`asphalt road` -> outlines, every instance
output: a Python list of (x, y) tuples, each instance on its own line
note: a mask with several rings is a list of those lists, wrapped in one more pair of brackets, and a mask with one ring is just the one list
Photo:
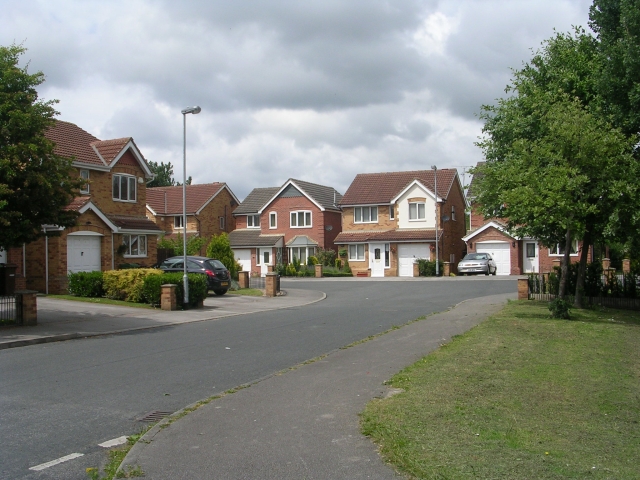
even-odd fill
[[(380, 281), (376, 282), (283, 280), (282, 288), (305, 288), (325, 291), (326, 300), (308, 306), (228, 318), (136, 333), (37, 345), (0, 351), (0, 442), (0, 479), (87, 479), (86, 468), (101, 465), (107, 457), (100, 443), (137, 432), (146, 424), (139, 420), (152, 411), (173, 412), (196, 401), (258, 379), (432, 312), (442, 311), (465, 299), (516, 291), (516, 279), (502, 277), (479, 277), (452, 281)], [(72, 454), (83, 454), (79, 457), (41, 471), (33, 471), (28, 468)]]

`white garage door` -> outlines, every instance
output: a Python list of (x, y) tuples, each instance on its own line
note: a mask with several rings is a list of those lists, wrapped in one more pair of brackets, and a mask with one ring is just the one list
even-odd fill
[(430, 244), (423, 243), (419, 244), (401, 244), (398, 246), (399, 268), (399, 276), (409, 277), (413, 276), (413, 264), (415, 259), (424, 258), (430, 258), (429, 245)]
[(74, 273), (78, 272), (101, 271), (101, 236), (93, 235), (69, 235), (67, 238), (67, 271)]
[(510, 252), (510, 247), (509, 243), (495, 242), (490, 243), (478, 243), (475, 250), (479, 253), (489, 253), (497, 264), (497, 275), (510, 275), (511, 271)]
[(251, 272), (251, 249), (233, 249), (234, 255), (236, 259), (242, 266), (242, 271)]

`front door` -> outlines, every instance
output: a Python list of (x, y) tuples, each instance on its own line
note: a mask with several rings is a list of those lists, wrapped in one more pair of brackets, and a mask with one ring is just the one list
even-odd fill
[(371, 243), (369, 246), (369, 257), (371, 273), (371, 277), (384, 277), (385, 257), (385, 244)]
[(271, 250), (266, 250), (268, 249), (262, 250), (261, 248), (260, 253), (261, 277), (265, 277), (268, 272), (268, 268), (271, 264)]
[(539, 247), (537, 241), (529, 240), (524, 240), (523, 263), (524, 273), (539, 273)]

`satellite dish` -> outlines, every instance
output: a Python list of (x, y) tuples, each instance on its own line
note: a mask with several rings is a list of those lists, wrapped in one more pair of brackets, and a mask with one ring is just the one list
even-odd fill
[(445, 222), (449, 221), (450, 219), (450, 217), (446, 215), (442, 217), (442, 221)]
[(330, 231), (334, 228), (333, 227), (332, 225), (326, 225), (325, 228), (325, 230)]

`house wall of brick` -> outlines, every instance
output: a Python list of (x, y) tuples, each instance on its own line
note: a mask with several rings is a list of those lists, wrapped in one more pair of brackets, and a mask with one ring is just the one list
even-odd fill
[(477, 251), (477, 244), (480, 242), (503, 242), (509, 244), (510, 254), (510, 275), (519, 275), (522, 271), (522, 254), (521, 250), (522, 246), (521, 242), (517, 242), (511, 237), (505, 234), (499, 230), (493, 227), (489, 227), (484, 231), (480, 233), (469, 242), (468, 249), (468, 253), (472, 253)]
[[(441, 261), (446, 262), (451, 262), (451, 272), (456, 272), (457, 264), (463, 256), (466, 247), (465, 243), (462, 239), (466, 234), (465, 211), (465, 202), (463, 193), (460, 188), (458, 182), (454, 182), (446, 201), (439, 204), (439, 229), (443, 231), (439, 247), (439, 252)], [(445, 222), (442, 221), (444, 216), (448, 216), (449, 220)], [(452, 211), (452, 207), (455, 212), (455, 220), (453, 220)]]
[(377, 223), (354, 223), (354, 211), (355, 207), (343, 207), (342, 214), (342, 231), (380, 231), (393, 230), (398, 228), (397, 217), (397, 205), (396, 208), (396, 215), (394, 220), (390, 220), (390, 214), (389, 205), (378, 205), (378, 219)]
[[(301, 196), (299, 197), (282, 197), (278, 198), (266, 207), (260, 217), (261, 231), (262, 234), (280, 234), (284, 236), (285, 244), (295, 236), (301, 235), (305, 235), (317, 242), (319, 247), (325, 248), (325, 217), (322, 211), (306, 197)], [(299, 210), (311, 211), (311, 227), (290, 227), (290, 212)], [(273, 212), (277, 213), (277, 228), (273, 229), (269, 228), (269, 214)], [(246, 228), (246, 215), (236, 224), (241, 228), (242, 221)]]

